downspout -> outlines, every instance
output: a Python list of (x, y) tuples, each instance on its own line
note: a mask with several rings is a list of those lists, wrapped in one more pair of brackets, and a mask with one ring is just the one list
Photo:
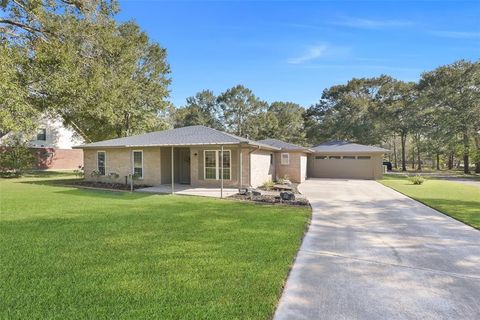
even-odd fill
[(224, 178), (224, 166), (223, 161), (224, 151), (224, 147), (225, 146), (221, 145), (221, 188), (220, 193), (221, 197), (219, 198), (223, 198)]
[(171, 194), (173, 195), (175, 191), (174, 190), (174, 148), (172, 145), (171, 150)]
[(239, 190), (240, 192), (243, 187), (243, 153), (241, 144), (240, 143), (239, 152)]

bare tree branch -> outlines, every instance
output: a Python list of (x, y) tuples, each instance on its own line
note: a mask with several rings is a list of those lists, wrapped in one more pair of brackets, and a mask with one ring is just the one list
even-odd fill
[(29, 26), (29, 25), (19, 22), (8, 19), (0, 19), (0, 24), (5, 24), (13, 26), (18, 27), (26, 31), (31, 33), (40, 35), (41, 39), (47, 42), (48, 40), (43, 31), (37, 28)]

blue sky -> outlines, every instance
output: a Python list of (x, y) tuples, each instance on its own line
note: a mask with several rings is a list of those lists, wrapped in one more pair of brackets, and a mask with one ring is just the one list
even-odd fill
[(217, 94), (237, 84), (242, 84), (250, 88), (259, 97), (269, 102), (278, 101), (292, 101), (307, 107), (318, 101), (324, 89), (336, 84), (344, 83), (353, 77), (369, 77), (384, 73), (403, 80), (417, 80), (422, 72), (459, 59), (476, 60), (480, 58), (480, 1), (294, 1), (241, 1), (158, 1), (120, 0), (121, 10), (118, 20), (135, 20), (150, 37), (167, 49), (169, 62), (172, 70), (171, 101), (177, 106), (183, 105), (186, 98), (203, 89), (211, 89)]

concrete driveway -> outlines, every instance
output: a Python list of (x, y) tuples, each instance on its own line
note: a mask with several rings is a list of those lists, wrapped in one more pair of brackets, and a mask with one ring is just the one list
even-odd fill
[(480, 319), (480, 232), (417, 202), (374, 181), (355, 180), (312, 179), (302, 184), (300, 189), (311, 202), (313, 209), (312, 222), (298, 254), (275, 315), (275, 319), (474, 319)]

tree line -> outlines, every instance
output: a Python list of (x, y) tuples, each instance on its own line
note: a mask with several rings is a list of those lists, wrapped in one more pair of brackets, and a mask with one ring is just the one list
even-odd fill
[(395, 167), (400, 167), (402, 171), (407, 171), (407, 162), (420, 171), (425, 160), (429, 159), (437, 170), (443, 163), (450, 169), (463, 163), (464, 172), (469, 173), (472, 158), (475, 165), (475, 171), (480, 173), (480, 61), (473, 62), (461, 60), (422, 74), (418, 82), (404, 82), (385, 75), (373, 78), (352, 79), (345, 84), (334, 86), (324, 91), (319, 103), (307, 109), (305, 116), (307, 137), (312, 143), (332, 138), (350, 140), (368, 144), (386, 145), (393, 151), (391, 157)]
[(114, 18), (120, 9), (116, 0), (55, 0), (43, 1), (7, 0), (0, 2), (0, 8), (5, 13), (0, 18), (0, 134), (13, 131), (26, 133), (34, 129), (38, 116), (47, 114), (60, 119), (88, 142), (95, 141), (181, 126), (201, 124), (252, 139), (275, 138), (308, 146), (334, 139), (384, 146), (394, 151), (389, 156), (394, 166), (405, 171), (408, 165), (421, 170), (427, 162), (437, 168), (463, 165), (465, 173), (469, 171), (470, 164), (474, 162), (476, 171), (480, 171), (480, 62), (461, 60), (422, 74), (418, 82), (404, 82), (385, 75), (372, 78), (355, 78), (345, 83), (324, 90), (318, 103), (306, 108), (293, 102), (265, 102), (241, 84), (216, 95), (211, 90), (204, 90), (187, 99), (185, 105), (175, 108), (169, 101), (170, 70), (166, 49), (151, 40), (134, 21), (119, 23)]
[(275, 138), (298, 144), (305, 144), (307, 140), (304, 129), (304, 118), (305, 109), (296, 103), (288, 102), (274, 102), (269, 104), (255, 96), (251, 90), (241, 85), (237, 85), (216, 96), (209, 90), (204, 90), (186, 99), (186, 105), (175, 110), (172, 118), (174, 127), (180, 127), (192, 125), (204, 125), (254, 140), (269, 138)]
[(444, 165), (450, 169), (463, 163), (464, 172), (468, 174), (471, 162), (475, 163), (475, 171), (480, 173), (480, 63), (461, 60), (422, 74), (419, 82), (404, 82), (385, 75), (372, 78), (353, 78), (345, 84), (333, 86), (324, 90), (319, 102), (306, 109), (292, 102), (274, 102), (269, 104), (255, 96), (251, 91), (240, 84), (216, 96), (210, 90), (204, 90), (187, 99), (186, 105), (174, 112), (174, 125), (178, 127), (189, 125), (201, 124), (253, 139), (275, 138), (298, 144), (313, 145), (329, 140), (344, 140), (373, 145), (381, 145), (393, 150), (389, 156), (394, 167), (406, 172), (408, 163), (414, 169), (421, 170), (426, 160), (438, 170)]

